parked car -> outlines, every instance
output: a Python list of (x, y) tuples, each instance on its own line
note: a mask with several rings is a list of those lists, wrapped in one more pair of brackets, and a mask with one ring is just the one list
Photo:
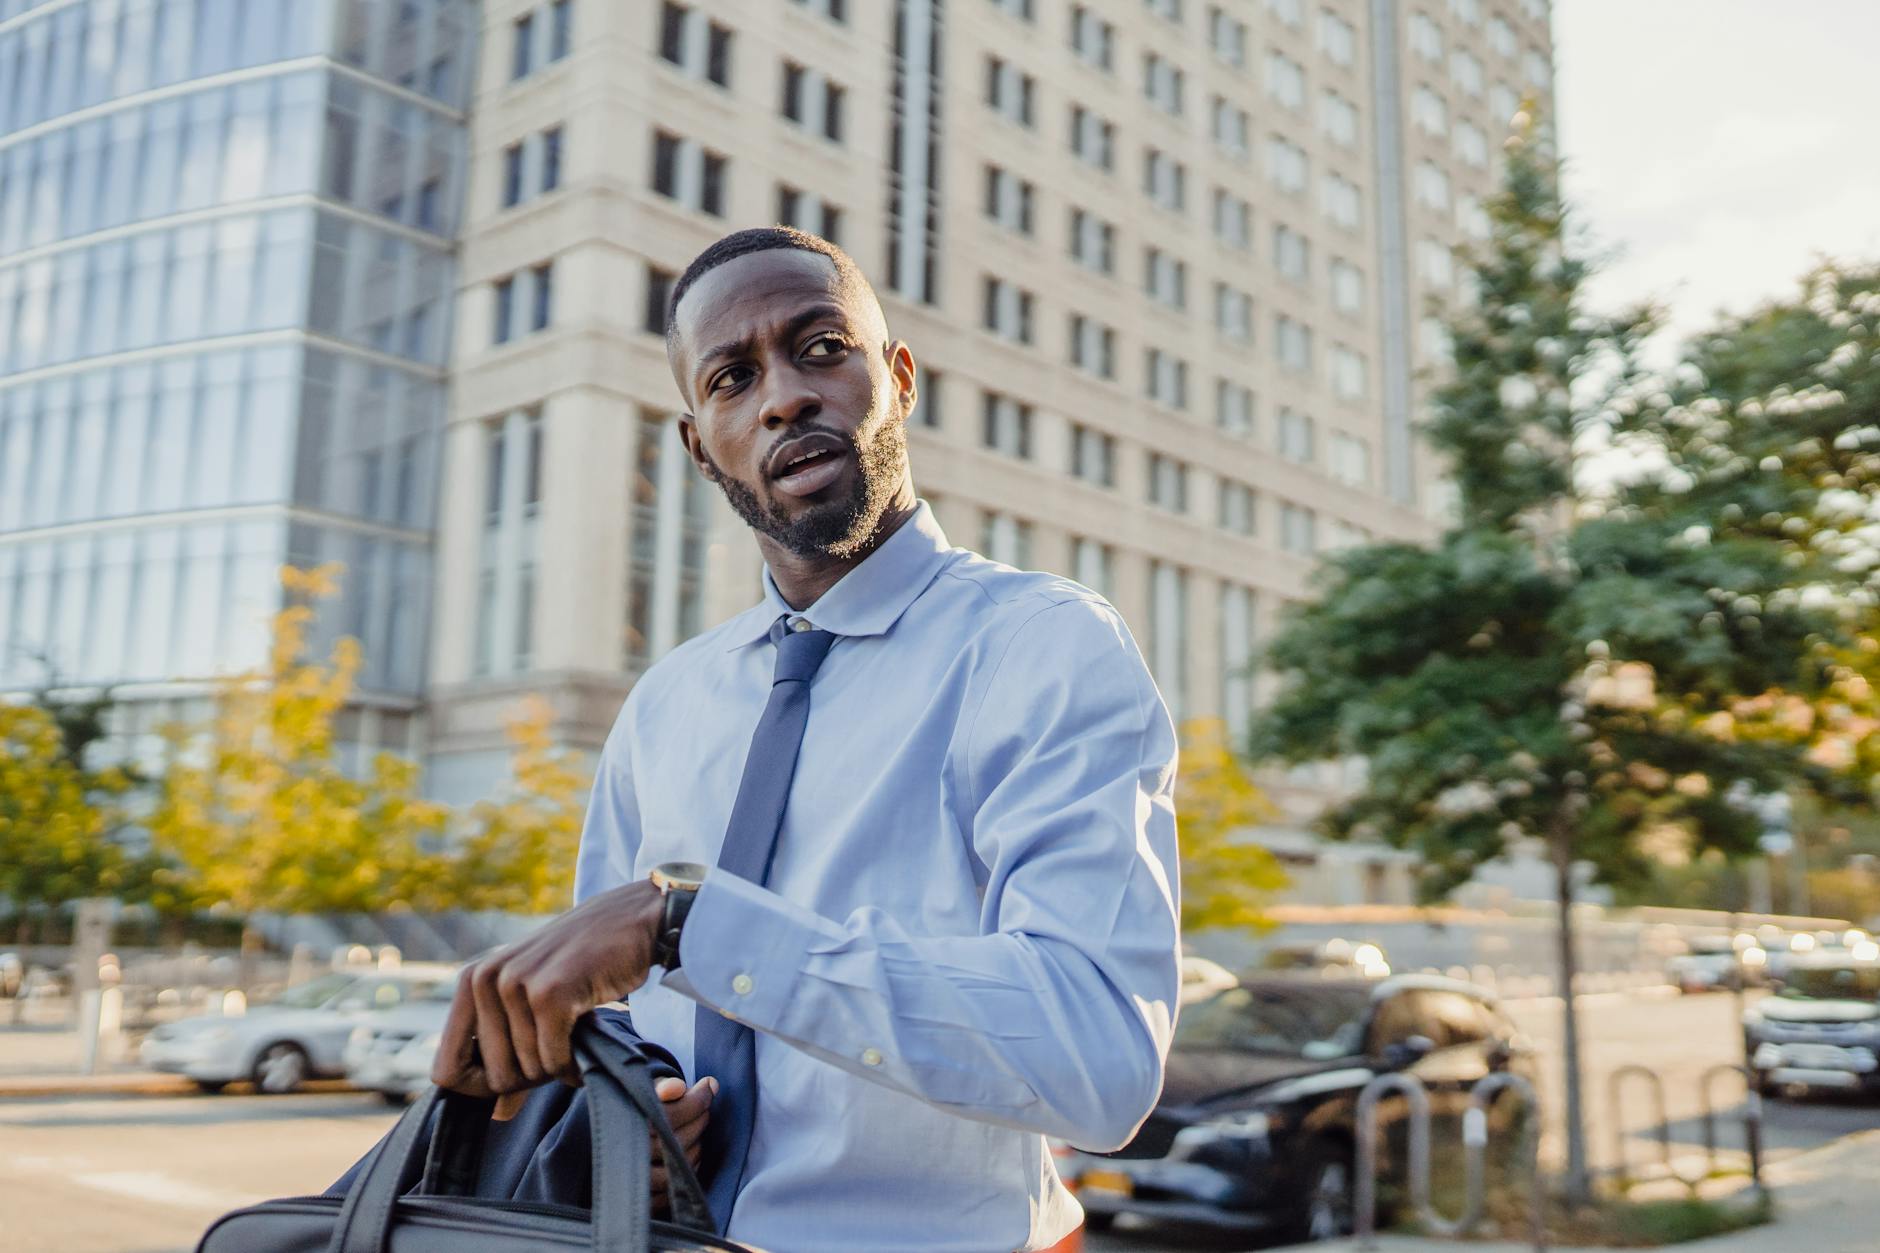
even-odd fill
[(185, 1075), (206, 1091), (218, 1091), (231, 1081), (250, 1080), (258, 1092), (272, 1094), (292, 1091), (308, 1078), (342, 1075), (344, 1047), (354, 1028), (411, 1001), (455, 986), (457, 966), (413, 964), (394, 969), (334, 972), (286, 989), (276, 1001), (253, 1007), (241, 1016), (199, 1015), (156, 1027), (141, 1044), (140, 1059), (152, 1069)]
[(347, 1082), (362, 1090), (376, 1092), (390, 1104), (402, 1105), (427, 1086), (450, 1006), (454, 983), (441, 983), (410, 999), (407, 1003), (374, 1016), (351, 1031), (342, 1057)]
[(1760, 1091), (1766, 1094), (1815, 1088), (1880, 1092), (1880, 946), (1862, 940), (1850, 948), (1791, 953), (1777, 993), (1748, 1008), (1744, 1017), (1745, 1048)]
[(1685, 944), (1686, 951), (1670, 958), (1666, 965), (1667, 980), (1685, 994), (1739, 989), (1760, 984), (1767, 967), (1767, 954), (1755, 941), (1753, 936), (1737, 935), (1695, 937)]
[[(1299, 1240), (1333, 1237), (1353, 1230), (1357, 1096), (1369, 1081), (1387, 1071), (1408, 1071), (1430, 1090), (1439, 1151), (1453, 1151), (1459, 1138), (1443, 1129), (1459, 1120), (1474, 1082), (1503, 1069), (1534, 1078), (1529, 1046), (1485, 991), (1469, 983), (1425, 975), (1375, 979), (1283, 974), (1255, 975), (1184, 1006), (1178, 1019), (1161, 1100), (1129, 1144), (1111, 1153), (1068, 1152), (1059, 1157), (1060, 1170), (1076, 1187), (1092, 1230), (1103, 1230), (1125, 1213)], [(1402, 1102), (1388, 1099), (1379, 1106), (1384, 1134), (1380, 1161), (1389, 1172), (1400, 1155)], [(1498, 1104), (1495, 1127), (1506, 1124)]]

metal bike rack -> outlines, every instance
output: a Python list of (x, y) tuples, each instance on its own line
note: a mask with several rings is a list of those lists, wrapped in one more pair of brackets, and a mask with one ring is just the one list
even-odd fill
[(1539, 1167), (1540, 1108), (1533, 1086), (1522, 1076), (1498, 1071), (1474, 1085), (1462, 1127), (1466, 1158), (1466, 1199), (1463, 1213), (1456, 1219), (1447, 1219), (1435, 1210), (1430, 1189), (1430, 1103), (1426, 1088), (1415, 1076), (1398, 1072), (1374, 1078), (1359, 1094), (1357, 1109), (1357, 1191), (1354, 1200), (1354, 1226), (1360, 1248), (1375, 1248), (1377, 1172), (1377, 1104), (1387, 1093), (1402, 1093), (1409, 1106), (1408, 1194), (1420, 1220), (1433, 1234), (1447, 1238), (1471, 1233), (1481, 1220), (1486, 1206), (1486, 1152), (1489, 1136), (1488, 1118), (1491, 1101), (1503, 1090), (1515, 1090), (1527, 1104), (1528, 1115), (1523, 1155), (1532, 1171), (1531, 1234), (1535, 1253), (1545, 1250), (1544, 1184)]
[(1665, 1177), (1674, 1179), (1693, 1193), (1715, 1169), (1718, 1155), (1717, 1114), (1712, 1095), (1716, 1078), (1729, 1072), (1745, 1079), (1746, 1091), (1743, 1124), (1752, 1184), (1760, 1193), (1764, 1188), (1761, 1172), (1762, 1108), (1753, 1073), (1743, 1065), (1724, 1063), (1705, 1070), (1699, 1080), (1702, 1103), (1701, 1124), (1705, 1154), (1703, 1170), (1693, 1178), (1678, 1171), (1673, 1160), (1663, 1081), (1659, 1073), (1638, 1064), (1619, 1067), (1608, 1076), (1609, 1122), (1613, 1128), (1615, 1173), (1622, 1189), (1640, 1181), (1634, 1173), (1627, 1151), (1628, 1138), (1621, 1114), (1621, 1099), (1627, 1079), (1644, 1079), (1651, 1094), (1655, 1123), (1653, 1134), (1658, 1143), (1659, 1164)]

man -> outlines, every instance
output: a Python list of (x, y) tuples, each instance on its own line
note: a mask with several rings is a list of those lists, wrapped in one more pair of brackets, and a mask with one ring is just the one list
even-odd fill
[[(872, 289), (845, 253), (819, 238), (780, 228), (736, 232), (700, 254), (676, 285), (667, 350), (687, 411), (679, 420), (686, 449), (754, 533), (766, 563), (764, 601), (662, 657), (633, 687), (599, 760), (578, 864), (574, 911), (465, 973), (433, 1074), (443, 1087), (500, 1095), (573, 1072), (567, 1038), (579, 1013), (632, 992), (633, 1027), (674, 1054), (696, 1083), (668, 1082), (676, 1118), (703, 1147), (702, 1169), (728, 1236), (780, 1253), (1037, 1250), (1076, 1227), (1080, 1211), (1055, 1174), (1046, 1136), (1101, 1151), (1125, 1144), (1156, 1102), (1179, 988), (1173, 726), (1120, 615), (1098, 595), (1064, 578), (1012, 569), (950, 546), (911, 482), (904, 425), (918, 398), (914, 357), (889, 331)], [(673, 861), (710, 866), (656, 981), (649, 982), (669, 903), (648, 872)]]

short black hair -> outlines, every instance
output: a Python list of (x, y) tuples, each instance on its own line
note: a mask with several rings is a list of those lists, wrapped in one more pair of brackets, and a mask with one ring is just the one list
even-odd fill
[(677, 333), (676, 312), (683, 298), (694, 284), (711, 271), (732, 260), (758, 252), (787, 248), (820, 254), (829, 258), (837, 270), (840, 290), (845, 294), (857, 288), (872, 295), (874, 290), (857, 264), (842, 248), (826, 239), (789, 226), (778, 225), (740, 230), (718, 239), (694, 258), (674, 285), (666, 314), (666, 336), (669, 354), (676, 345)]

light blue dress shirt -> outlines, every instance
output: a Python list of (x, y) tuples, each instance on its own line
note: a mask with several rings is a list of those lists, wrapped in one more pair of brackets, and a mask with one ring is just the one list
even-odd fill
[(799, 615), (766, 578), (763, 602), (672, 650), (633, 687), (600, 758), (578, 862), (576, 900), (639, 878), (663, 861), (716, 862), (754, 728), (770, 694), (777, 634), (802, 620), (839, 635), (811, 686), (811, 711), (767, 889), (723, 873), (707, 878), (683, 932), (680, 967), (631, 995), (635, 1027), (691, 1067), (695, 1001), (730, 1014), (755, 1028), (759, 1105), (745, 1178), (727, 1234), (776, 1253), (998, 1253), (1049, 1246), (1077, 1225), (1081, 1209), (1060, 1182), (1045, 1137), (1100, 1151), (1124, 1145), (1157, 1101), (1180, 986), (1174, 786), (1177, 752), (1171, 718), (1119, 613), (1095, 592), (1062, 577), (1013, 569), (949, 545), (925, 503), (879, 548)]

